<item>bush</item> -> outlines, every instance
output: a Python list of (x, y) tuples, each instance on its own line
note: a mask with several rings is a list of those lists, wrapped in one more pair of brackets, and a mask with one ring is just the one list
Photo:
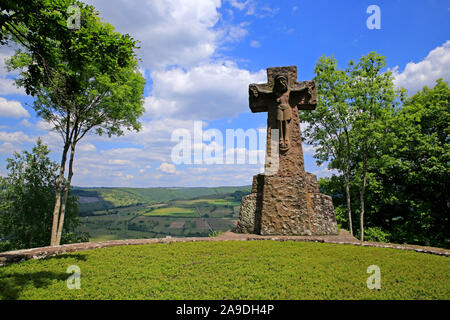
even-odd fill
[[(7, 240), (10, 245), (9, 249), (23, 249), (48, 246), (50, 242), (51, 231), (56, 188), (56, 180), (59, 167), (57, 163), (50, 161), (48, 155), (50, 151), (39, 139), (31, 153), (26, 151), (21, 154), (15, 153), (13, 159), (7, 159), (7, 167), (8, 173), (5, 178), (0, 177), (0, 238)], [(78, 199), (70, 194), (66, 205), (65, 223), (63, 233), (63, 239), (67, 242), (78, 242), (86, 237), (74, 234), (74, 230), (80, 225), (78, 214)]]
[(0, 252), (4, 252), (13, 250), (13, 245), (8, 241), (0, 241)]
[(377, 227), (369, 227), (364, 230), (365, 239), (366, 241), (379, 242), (389, 242), (389, 238), (390, 234), (382, 230), (381, 228)]

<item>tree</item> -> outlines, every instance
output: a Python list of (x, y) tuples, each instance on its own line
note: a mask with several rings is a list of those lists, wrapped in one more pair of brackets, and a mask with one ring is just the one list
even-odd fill
[[(62, 233), (69, 188), (72, 180), (74, 159), (77, 143), (93, 130), (98, 134), (122, 135), (125, 130), (139, 130), (141, 126), (138, 119), (144, 113), (143, 100), (145, 80), (138, 70), (136, 55), (137, 43), (130, 36), (117, 33), (111, 25), (102, 22), (93, 7), (74, 0), (36, 1), (40, 6), (30, 8), (36, 11), (26, 12), (19, 8), (10, 8), (3, 20), (2, 32), (22, 46), (8, 62), (8, 68), (22, 70), (16, 84), (24, 87), (27, 93), (35, 97), (34, 108), (39, 116), (52, 125), (61, 136), (64, 143), (61, 159), (60, 170), (57, 180), (51, 239), (50, 245), (59, 245)], [(73, 30), (67, 29), (67, 21), (70, 17), (69, 5), (76, 5), (80, 10), (80, 29)], [(67, 185), (63, 185), (68, 160)]]
[(340, 70), (337, 66), (337, 61), (335, 58), (322, 56), (317, 63), (315, 69), (316, 76), (315, 78), (318, 95), (318, 104), (316, 109), (312, 111), (300, 111), (300, 117), (307, 125), (304, 134), (306, 138), (306, 142), (315, 146), (315, 155), (318, 165), (329, 162), (328, 168), (332, 169), (336, 169), (343, 174), (345, 181), (345, 191), (346, 195), (349, 231), (353, 235), (351, 203), (350, 187), (351, 153), (350, 135), (353, 118), (352, 110), (349, 106), (349, 78), (345, 71)]
[(405, 100), (402, 107), (386, 124), (389, 133), (379, 146), (381, 163), (377, 168), (372, 169), (381, 183), (383, 191), (381, 195), (382, 201), (378, 206), (384, 214), (385, 228), (391, 230), (391, 237), (393, 241), (427, 245), (449, 247), (450, 241), (448, 234), (450, 227), (449, 187), (450, 175), (450, 110), (449, 106), (450, 96), (450, 90), (447, 83), (439, 79), (432, 90), (426, 87), (409, 98)]
[(394, 88), (393, 77), (391, 71), (382, 72), (382, 69), (386, 67), (385, 57), (371, 51), (367, 56), (362, 56), (357, 64), (350, 62), (348, 72), (350, 79), (349, 93), (350, 99), (350, 106), (353, 110), (354, 118), (352, 125), (352, 144), (358, 151), (354, 153), (356, 157), (355, 162), (357, 164), (355, 178), (359, 184), (360, 204), (360, 240), (364, 242), (365, 194), (368, 181), (371, 177), (368, 168), (370, 161), (377, 161), (377, 146), (385, 135), (385, 122), (393, 112), (397, 96)]
[[(0, 237), (4, 238), (12, 244), (11, 249), (20, 249), (47, 246), (51, 231), (51, 211), (54, 205), (58, 167), (57, 163), (53, 162), (48, 158), (49, 150), (39, 139), (31, 153), (26, 151), (21, 154), (15, 153), (13, 158), (7, 160), (8, 176), (4, 178), (0, 177)], [(78, 200), (69, 193), (66, 210), (66, 222), (64, 226), (64, 242), (78, 242), (83, 240), (82, 235), (74, 233), (75, 229), (79, 224), (78, 215)]]
[(385, 133), (384, 121), (391, 115), (397, 97), (393, 83), (393, 78), (391, 72), (381, 72), (385, 65), (385, 58), (374, 52), (360, 58), (358, 64), (350, 61), (347, 70), (340, 70), (337, 66), (337, 61), (332, 57), (320, 57), (315, 69), (318, 94), (318, 105), (315, 111), (304, 111), (301, 115), (302, 121), (307, 123), (307, 127), (304, 131), (307, 142), (315, 146), (315, 157), (319, 165), (328, 162), (329, 169), (337, 169), (344, 177), (347, 210), (349, 229), (353, 235), (352, 216), (352, 185), (359, 188), (360, 238), (364, 242), (364, 223), (366, 191), (368, 185), (375, 186), (376, 184), (368, 167), (372, 165), (372, 161), (378, 161), (377, 154), (377, 146)]

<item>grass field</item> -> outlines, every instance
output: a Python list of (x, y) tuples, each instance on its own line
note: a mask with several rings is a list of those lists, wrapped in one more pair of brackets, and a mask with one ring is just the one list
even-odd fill
[[(444, 257), (392, 249), (361, 247), (344, 245), (292, 242), (274, 242), (270, 241), (232, 242), (209, 242), (158, 244), (141, 246), (126, 246), (78, 252), (41, 260), (35, 260), (0, 268), (0, 298), (5, 299), (216, 299), (220, 300), (235, 299), (450, 299), (450, 260)], [(81, 290), (69, 290), (66, 285), (67, 278), (66, 269), (72, 265), (78, 266), (81, 271)], [(381, 290), (368, 290), (366, 283), (369, 276), (366, 271), (371, 264), (381, 268)]]
[(172, 207), (165, 207), (163, 208), (159, 208), (145, 214), (143, 215), (146, 216), (168, 216), (187, 217), (191, 217), (196, 215), (196, 212), (192, 209), (188, 208)]

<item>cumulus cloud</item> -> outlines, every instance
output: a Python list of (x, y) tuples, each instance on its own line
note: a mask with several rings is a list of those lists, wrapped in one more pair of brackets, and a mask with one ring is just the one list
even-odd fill
[[(230, 62), (217, 61), (217, 52), (224, 43), (240, 41), (249, 33), (246, 29), (248, 22), (234, 23), (225, 20), (219, 11), (222, 5), (221, 0), (201, 0), (191, 1), (177, 0), (144, 2), (139, 0), (121, 1), (111, 6), (110, 1), (102, 0), (90, 0), (89, 2), (99, 9), (103, 18), (115, 26), (119, 32), (128, 33), (141, 42), (140, 54), (142, 61), (141, 68), (151, 70), (152, 91), (145, 104), (147, 118), (206, 119), (216, 119), (235, 116), (239, 111), (247, 111), (247, 88), (249, 83), (265, 79), (265, 72), (251, 73)], [(246, 1), (242, 7), (235, 1), (230, 4), (240, 10), (253, 11), (256, 3)]]
[[(108, 186), (123, 185), (144, 187), (155, 186), (186, 186), (241, 185), (251, 181), (251, 176), (261, 171), (260, 166), (240, 165), (209, 165), (204, 168), (186, 165), (175, 167), (171, 160), (171, 151), (176, 143), (170, 139), (174, 129), (185, 128), (192, 134), (195, 120), (214, 120), (234, 117), (241, 112), (248, 112), (248, 83), (266, 82), (266, 74), (264, 70), (253, 72), (240, 68), (237, 64), (222, 59), (220, 53), (227, 43), (243, 41), (248, 35), (248, 22), (237, 22), (225, 19), (220, 12), (222, 1), (218, 0), (167, 0), (143, 1), (139, 0), (117, 1), (112, 6), (109, 0), (89, 0), (101, 13), (105, 20), (115, 26), (119, 32), (129, 34), (140, 42), (139, 56), (142, 60), (140, 67), (143, 73), (150, 76), (151, 91), (145, 102), (146, 113), (141, 121), (143, 126), (139, 133), (129, 132), (125, 136), (109, 138), (92, 134), (86, 136), (78, 147), (75, 168), (74, 184), (84, 186)], [(28, 129), (40, 135), (45, 143), (55, 152), (56, 160), (61, 156), (61, 138), (45, 121), (39, 121), (28, 128), (29, 123), (21, 123)], [(0, 132), (0, 140), (5, 151), (20, 141), (35, 142), (35, 138), (22, 133)], [(259, 16), (273, 13), (277, 10), (255, 7), (256, 1), (246, 1), (243, 8), (245, 14)], [(6, 79), (4, 92), (13, 92), (11, 76), (4, 73), (0, 75), (0, 93), (2, 79)], [(193, 145), (194, 149), (210, 150), (214, 146), (214, 142)], [(244, 149), (240, 152), (247, 157), (255, 152)], [(240, 10), (237, 1), (232, 10)]]
[(8, 100), (2, 97), (0, 97), (0, 117), (11, 118), (22, 118), (24, 117), (29, 119), (30, 115), (26, 109), (24, 109), (20, 102), (11, 100), (8, 101)]
[(264, 82), (266, 75), (264, 70), (254, 73), (238, 68), (234, 63), (227, 62), (223, 63), (206, 64), (187, 70), (176, 68), (166, 71), (152, 72), (153, 86), (152, 96), (147, 98), (145, 105), (147, 118), (164, 117), (212, 120), (227, 117), (234, 117), (240, 112), (248, 112), (248, 83)]
[(316, 150), (316, 147), (312, 146), (314, 145), (303, 144), (303, 151), (304, 155), (314, 155)]
[(91, 143), (87, 143), (81, 142), (79, 146), (78, 147), (78, 151), (83, 152), (93, 152), (97, 151), (97, 150), (96, 146)]
[(413, 62), (408, 63), (402, 73), (397, 65), (392, 71), (395, 78), (395, 86), (406, 88), (409, 92), (409, 94), (413, 94), (423, 88), (424, 86), (433, 87), (437, 79), (442, 78), (445, 82), (450, 82), (450, 39), (443, 44), (443, 45), (436, 48), (429, 52), (429, 53), (425, 59), (417, 63)]
[(21, 131), (13, 132), (8, 132), (0, 131), (0, 141), (12, 143), (32, 142), (36, 140), (28, 135)]
[(218, 10), (221, 5), (221, 0), (198, 0), (194, 1), (176, 0), (165, 0), (145, 1), (139, 0), (115, 1), (113, 6), (110, 0), (90, 0), (89, 3), (94, 5), (101, 13), (105, 20), (114, 25), (119, 32), (128, 33), (133, 37), (141, 42), (140, 55), (146, 68), (154, 69), (163, 68), (169, 65), (178, 65), (182, 67), (189, 67), (207, 59), (213, 54), (216, 49), (217, 35), (213, 29), (220, 17)]
[(172, 164), (166, 163), (162, 163), (158, 169), (159, 170), (165, 173), (173, 174), (176, 173), (176, 169), (174, 165)]
[(7, 78), (0, 78), (0, 95), (23, 95), (26, 93), (25, 92), (22, 88), (18, 88), (15, 83), (13, 79)]
[(316, 178), (326, 178), (330, 177), (334, 175), (338, 175), (339, 173), (337, 170), (333, 169), (329, 170), (331, 169), (326, 168), (322, 168), (320, 169), (315, 171), (312, 173), (318, 177)]
[(279, 8), (273, 8), (259, 2), (255, 0), (247, 0), (243, 1), (233, 0), (228, 0), (231, 6), (241, 11), (244, 11), (246, 15), (250, 15), (255, 16), (259, 18), (263, 18), (268, 16), (272, 16), (278, 13)]

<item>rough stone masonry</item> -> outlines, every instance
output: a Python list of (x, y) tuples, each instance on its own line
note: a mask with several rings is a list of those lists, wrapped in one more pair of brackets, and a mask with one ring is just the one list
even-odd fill
[(250, 84), (249, 89), (249, 100), (250, 108), (253, 113), (262, 112), (268, 112), (265, 173), (254, 176), (251, 194), (242, 199), (240, 211), (240, 218), (235, 230), (239, 233), (247, 233), (265, 235), (334, 235), (338, 233), (332, 198), (320, 193), (316, 176), (305, 171), (298, 110), (314, 110), (317, 102), (317, 95), (314, 81), (303, 81), (297, 82), (297, 70), (295, 66), (285, 67), (267, 68), (268, 83), (264, 84)]

